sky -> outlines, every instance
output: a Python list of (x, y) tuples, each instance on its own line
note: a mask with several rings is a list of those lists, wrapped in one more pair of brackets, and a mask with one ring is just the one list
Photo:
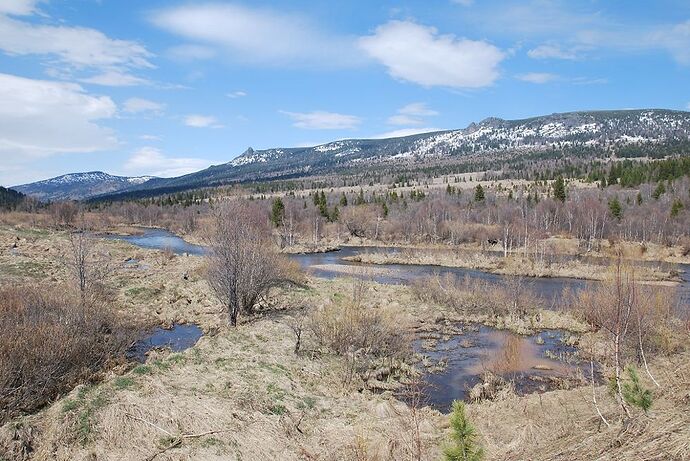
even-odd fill
[(98, 170), (120, 175), (176, 176), (230, 161), (251, 146), (255, 149), (316, 145), (338, 139), (388, 137), (445, 129), (461, 128), (490, 116), (512, 119), (577, 110), (652, 108), (690, 110), (690, 2), (686, 0), (570, 0), (495, 1), (491, 0), (330, 1), (310, 0), (281, 1), (71, 0), (0, 0), (0, 185), (11, 186), (69, 173)]

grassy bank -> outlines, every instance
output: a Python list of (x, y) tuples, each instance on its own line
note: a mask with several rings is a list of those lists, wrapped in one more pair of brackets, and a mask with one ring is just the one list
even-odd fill
[[(585, 263), (578, 261), (552, 262), (541, 261), (516, 255), (503, 257), (482, 253), (446, 252), (411, 249), (398, 252), (369, 252), (343, 258), (348, 261), (379, 265), (392, 264), (415, 265), (428, 265), (474, 269), (497, 274), (533, 277), (560, 277), (590, 280), (605, 280), (610, 274), (609, 266)], [(636, 271), (639, 281), (659, 283), (667, 282), (671, 284), (681, 281), (677, 273), (651, 267), (639, 266)]]

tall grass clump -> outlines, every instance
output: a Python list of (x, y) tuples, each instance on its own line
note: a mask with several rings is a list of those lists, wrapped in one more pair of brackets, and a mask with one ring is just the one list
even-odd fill
[(347, 382), (357, 373), (365, 380), (374, 368), (386, 369), (385, 375), (389, 375), (411, 356), (411, 343), (406, 330), (402, 325), (398, 314), (390, 310), (366, 306), (355, 300), (347, 299), (340, 302), (327, 304), (314, 309), (308, 320), (309, 328), (318, 345), (323, 348), (345, 358), (348, 370)]
[(460, 277), (450, 274), (444, 276), (434, 275), (420, 278), (414, 281), (413, 286), (414, 293), (420, 300), (449, 307), (466, 314), (484, 314), (498, 316), (510, 315), (517, 317), (524, 317), (539, 307), (543, 305), (543, 301), (532, 289), (527, 279), (520, 277), (510, 277), (498, 282), (492, 282), (466, 277)]

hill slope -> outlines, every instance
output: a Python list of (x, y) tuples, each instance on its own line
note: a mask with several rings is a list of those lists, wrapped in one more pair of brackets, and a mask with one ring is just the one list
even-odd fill
[(312, 147), (276, 148), (261, 150), (247, 149), (243, 154), (224, 164), (212, 166), (205, 170), (174, 178), (121, 178), (98, 172), (79, 175), (69, 175), (15, 188), (25, 193), (51, 199), (72, 198), (114, 198), (145, 196), (237, 182), (335, 173), (350, 169), (366, 169), (376, 165), (416, 164), (423, 165), (437, 159), (470, 156), (490, 156), (497, 153), (510, 153), (518, 155), (541, 151), (570, 149), (618, 152), (635, 147), (639, 153), (659, 146), (690, 143), (690, 112), (655, 109), (577, 112), (554, 114), (519, 120), (508, 120), (489, 118), (462, 129), (428, 133), (389, 139), (353, 139), (336, 141)]
[(0, 186), (0, 210), (12, 210), (16, 208), (24, 199), (25, 195), (12, 189), (8, 189)]
[(42, 200), (63, 200), (67, 199), (78, 200), (98, 195), (116, 192), (141, 185), (148, 181), (152, 177), (125, 177), (112, 175), (99, 171), (94, 172), (68, 174), (37, 182), (13, 187), (13, 189)]
[(690, 112), (651, 109), (643, 110), (580, 112), (555, 114), (520, 120), (508, 120), (489, 118), (479, 123), (474, 123), (464, 129), (427, 133), (388, 139), (357, 139), (336, 141), (314, 147), (280, 148), (261, 150), (248, 149), (232, 161), (177, 178), (156, 179), (128, 190), (132, 192), (158, 190), (163, 192), (226, 184), (231, 182), (286, 177), (294, 177), (337, 172), (344, 168), (367, 167), (374, 164), (424, 162), (436, 158), (473, 155), (489, 155), (500, 152), (513, 152), (517, 154), (556, 149), (574, 148), (619, 150), (632, 145), (647, 146), (690, 141)]

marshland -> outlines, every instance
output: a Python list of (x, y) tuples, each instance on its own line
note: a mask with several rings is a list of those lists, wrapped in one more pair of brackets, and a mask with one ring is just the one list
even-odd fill
[[(604, 213), (601, 238), (586, 241), (563, 231), (567, 207), (596, 193), (573, 187), (564, 203), (547, 196), (552, 184), (543, 185), (541, 201), (550, 203), (555, 236), (535, 231), (528, 220), (503, 222), (500, 207), (520, 207), (520, 199), (506, 197), (499, 184), (487, 188), (488, 203), (439, 190), (403, 205), (357, 188), (352, 193), (312, 191), (256, 198), (249, 187), (183, 205), (142, 202), (23, 204), (2, 213), (0, 271), (3, 282), (2, 397), (2, 446), (8, 459), (126, 459), (235, 458), (438, 459), (453, 445), (451, 420), (459, 415), (477, 431), (470, 441), (489, 459), (551, 458), (591, 459), (603, 450), (612, 458), (671, 453), (669, 460), (687, 457), (688, 311), (685, 235), (679, 226), (664, 229), (661, 241), (622, 240), (627, 223)], [(393, 232), (398, 221), (413, 221), (423, 213), (419, 226), (435, 218), (438, 235), (420, 230), (408, 239)], [(359, 215), (380, 213), (384, 205), (389, 213), (361, 232), (347, 220)], [(514, 230), (513, 243), (485, 238), (506, 230)], [(454, 210), (466, 207), (477, 217), (467, 224)], [(340, 217), (324, 216), (323, 210), (338, 206)], [(461, 243), (455, 232), (468, 233)]]

